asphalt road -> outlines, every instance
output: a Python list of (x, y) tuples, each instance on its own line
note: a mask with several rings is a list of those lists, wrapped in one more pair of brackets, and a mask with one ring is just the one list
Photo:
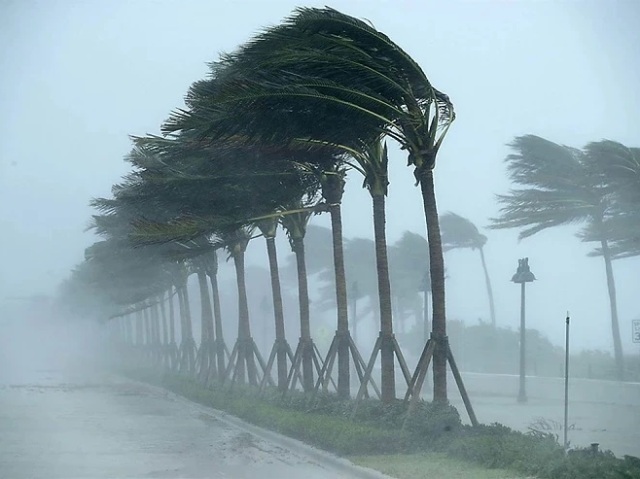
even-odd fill
[(89, 370), (83, 372), (63, 373), (59, 370), (38, 370), (21, 379), (16, 376), (0, 385), (0, 477), (15, 479), (37, 478), (60, 479), (119, 478), (292, 478), (319, 479), (361, 477), (383, 477), (352, 466), (347, 462), (274, 434), (263, 436), (258, 429), (244, 426), (225, 415), (192, 403), (160, 389)]

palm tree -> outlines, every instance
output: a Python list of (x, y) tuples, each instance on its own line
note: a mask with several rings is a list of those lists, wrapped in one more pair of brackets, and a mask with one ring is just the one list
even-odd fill
[(364, 185), (368, 190), (372, 198), (373, 210), (375, 252), (377, 275), (377, 284), (380, 314), (380, 330), (379, 339), (374, 347), (370, 363), (374, 362), (379, 350), (381, 358), (381, 398), (383, 402), (390, 403), (396, 397), (394, 354), (399, 356), (400, 362), (404, 367), (404, 359), (395, 339), (393, 332), (392, 304), (386, 236), (386, 216), (385, 201), (388, 191), (388, 152), (386, 143), (376, 141), (363, 146), (358, 150), (351, 150), (350, 154), (357, 164), (353, 167), (364, 176)]
[(433, 297), (434, 381), (435, 401), (446, 401), (446, 368), (447, 352), (444, 285), (444, 267), (433, 181), (433, 171), (437, 153), (454, 117), (452, 105), (447, 96), (433, 87), (419, 66), (400, 47), (370, 25), (332, 9), (299, 8), (286, 22), (261, 34), (236, 53), (213, 65), (213, 80), (200, 85), (188, 98), (190, 111), (177, 112), (164, 127), (165, 132), (192, 130), (209, 139), (249, 138), (253, 142), (271, 144), (293, 144), (306, 140), (327, 144), (352, 146), (370, 144), (382, 134), (399, 142), (409, 153), (409, 162), (421, 187), (429, 240)]
[[(609, 246), (613, 255), (618, 258), (640, 255), (640, 148), (629, 148), (619, 143), (607, 140), (587, 144), (585, 150), (591, 161), (599, 165), (603, 170), (609, 184), (611, 205), (606, 223), (610, 236)], [(592, 232), (586, 230), (585, 240), (594, 240)]]
[(494, 328), (496, 324), (494, 300), (483, 248), (487, 241), (487, 237), (481, 234), (476, 226), (469, 220), (452, 212), (448, 212), (441, 216), (440, 220), (442, 232), (442, 239), (444, 251), (467, 248), (479, 251), (482, 266), (484, 274), (489, 304), (491, 323)]
[(609, 247), (611, 233), (608, 226), (612, 203), (609, 183), (601, 163), (594, 160), (594, 156), (577, 149), (559, 145), (534, 135), (516, 137), (510, 145), (515, 151), (506, 158), (507, 168), (510, 179), (522, 188), (512, 190), (506, 195), (499, 195), (498, 200), (501, 205), (501, 216), (492, 220), (492, 228), (522, 228), (519, 238), (529, 237), (547, 228), (563, 225), (579, 223), (585, 225), (582, 237), (599, 243), (599, 251), (604, 259), (611, 313), (611, 324), (618, 379), (622, 380), (624, 376), (623, 354), (620, 336), (615, 286), (612, 264), (613, 255)]

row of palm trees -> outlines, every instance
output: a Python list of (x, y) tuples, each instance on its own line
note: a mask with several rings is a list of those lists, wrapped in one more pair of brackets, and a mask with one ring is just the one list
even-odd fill
[(591, 256), (601, 256), (604, 262), (610, 306), (611, 324), (617, 375), (621, 381), (624, 377), (624, 365), (612, 263), (614, 259), (640, 255), (640, 148), (629, 148), (619, 143), (607, 140), (589, 143), (582, 149), (564, 146), (534, 135), (516, 137), (510, 146), (514, 151), (506, 159), (508, 173), (511, 180), (517, 187), (507, 194), (499, 195), (498, 200), (501, 205), (500, 216), (492, 220), (492, 228), (522, 228), (519, 237), (526, 238), (548, 228), (571, 224), (577, 224), (583, 226), (577, 234), (580, 241), (597, 243)]
[[(446, 365), (448, 350), (445, 316), (444, 267), (433, 175), (437, 154), (455, 115), (449, 98), (432, 85), (418, 64), (389, 38), (369, 24), (329, 8), (299, 8), (286, 21), (259, 34), (237, 50), (210, 64), (209, 78), (194, 83), (186, 95), (186, 109), (176, 110), (162, 126), (164, 137), (135, 138), (135, 148), (128, 158), (135, 170), (113, 189), (113, 198), (93, 201), (102, 214), (94, 216), (94, 229), (106, 238), (99, 248), (105, 254), (88, 254), (94, 281), (121, 305), (139, 303), (171, 286), (185, 305), (185, 264), (198, 271), (201, 256), (224, 247), (236, 266), (239, 303), (238, 338), (231, 354), (235, 374), (254, 383), (258, 382), (256, 361), (261, 362), (251, 336), (244, 280), (244, 253), (248, 242), (259, 230), (266, 239), (272, 275), (273, 303), (279, 310), (277, 261), (273, 240), (278, 223), (285, 229), (298, 263), (301, 338), (295, 356), (301, 358), (303, 383), (310, 387), (315, 351), (309, 334), (308, 301), (304, 257), (304, 232), (310, 215), (328, 211), (331, 218), (337, 315), (336, 335), (324, 363), (326, 382), (336, 359), (338, 395), (349, 396), (351, 366), (355, 366), (362, 384), (370, 379), (361, 377), (365, 365), (349, 333), (342, 233), (341, 202), (347, 168), (361, 173), (372, 198), (380, 320), (381, 394), (384, 402), (395, 398), (395, 358), (405, 363), (394, 336), (385, 228), (385, 201), (388, 183), (387, 140), (395, 140), (406, 152), (421, 190), (429, 245), (433, 319), (431, 332), (435, 401), (446, 401)], [(280, 311), (274, 313), (278, 345), (275, 352), (280, 387), (284, 387), (287, 355)], [(145, 266), (131, 269), (125, 257), (140, 255)], [(207, 318), (203, 328), (208, 338), (214, 338), (216, 329)], [(139, 288), (121, 277), (129, 274), (147, 283)], [(153, 276), (154, 266), (170, 272)]]

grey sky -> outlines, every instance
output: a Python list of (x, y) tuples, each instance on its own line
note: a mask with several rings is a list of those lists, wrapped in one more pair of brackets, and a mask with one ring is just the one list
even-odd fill
[[(90, 233), (82, 233), (90, 218), (89, 198), (109, 195), (111, 185), (128, 169), (122, 159), (130, 147), (127, 134), (155, 133), (172, 108), (179, 107), (189, 84), (206, 74), (206, 62), (216, 59), (219, 52), (231, 50), (263, 26), (276, 23), (300, 3), (292, 1), (160, 1), (0, 0), (0, 104), (3, 108), (0, 148), (0, 265), (0, 298), (50, 291), (83, 256), (83, 249), (95, 240)], [(637, 1), (343, 1), (304, 2), (318, 7), (326, 3), (346, 13), (368, 19), (407, 50), (420, 63), (434, 84), (452, 97), (458, 115), (439, 158), (436, 180), (440, 212), (451, 210), (484, 226), (497, 211), (494, 195), (509, 189), (502, 162), (508, 151), (505, 146), (514, 136), (530, 133), (576, 147), (605, 138), (639, 147), (640, 95), (639, 29), (640, 5)], [(586, 257), (589, 246), (578, 243), (569, 227), (517, 243), (516, 232), (488, 232), (487, 256), (494, 283), (499, 324), (517, 326), (519, 289), (508, 281), (516, 269), (518, 257), (527, 256), (539, 281), (530, 286), (529, 324), (542, 329), (558, 343), (562, 335), (564, 312), (571, 310), (577, 326), (575, 340), (578, 347), (611, 348), (608, 307), (602, 261)], [(479, 261), (472, 252), (459, 251), (447, 254), (449, 317), (473, 321), (488, 314)], [(394, 148), (388, 209), (389, 240), (394, 242), (404, 230), (425, 232), (420, 197), (403, 153)], [(638, 258), (616, 262), (622, 334), (626, 351), (630, 351), (630, 319), (640, 317)], [(360, 188), (361, 180), (352, 174), (347, 189), (344, 211), (346, 236), (371, 236), (369, 195)]]

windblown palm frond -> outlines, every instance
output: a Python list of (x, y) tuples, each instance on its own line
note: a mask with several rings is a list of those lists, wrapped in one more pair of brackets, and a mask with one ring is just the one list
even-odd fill
[(487, 241), (487, 237), (481, 234), (476, 226), (469, 220), (452, 212), (448, 212), (440, 217), (441, 230), (443, 247), (445, 251), (458, 248), (468, 248), (475, 249), (482, 248)]
[(551, 227), (588, 221), (594, 216), (602, 215), (605, 207), (603, 201), (605, 191), (601, 176), (592, 170), (583, 153), (575, 149), (559, 145), (534, 135), (529, 135), (516, 138), (510, 145), (516, 152), (506, 157), (508, 175), (514, 183), (526, 187), (512, 190), (506, 195), (498, 195), (498, 202), (502, 205), (500, 217), (491, 219), (491, 228), (501, 228), (528, 227), (520, 231), (519, 238), (525, 238)]

